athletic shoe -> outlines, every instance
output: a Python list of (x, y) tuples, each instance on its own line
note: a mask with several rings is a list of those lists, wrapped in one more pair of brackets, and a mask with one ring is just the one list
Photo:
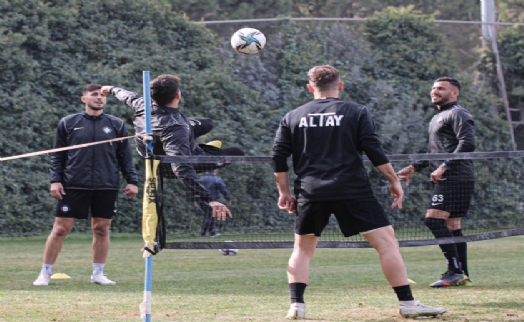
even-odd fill
[(212, 238), (218, 237), (222, 234), (214, 232), (212, 233), (211, 233), (209, 237)]
[(436, 308), (429, 306), (423, 304), (417, 301), (405, 301), (408, 303), (400, 303), (399, 313), (402, 317), (407, 318), (426, 317), (428, 316), (435, 317), (438, 315), (444, 314), (447, 310), (443, 308)]
[(301, 320), (305, 319), (305, 314), (306, 308), (305, 303), (294, 303), (292, 304), (291, 304), (290, 308), (286, 316), (286, 319), (293, 320)]
[(473, 282), (469, 279), (469, 277), (465, 280), (464, 284), (462, 284), (463, 286), (470, 287), (474, 286)]
[(431, 284), (430, 283), (430, 287), (436, 287), (434, 288), (440, 287), (459, 286), (464, 285), (468, 278), (465, 274), (458, 274), (452, 271), (446, 271), (441, 277), (441, 279)]
[(93, 283), (103, 285), (114, 285), (117, 283), (113, 281), (112, 281), (102, 274), (99, 274), (95, 275), (91, 275), (91, 283)]
[(45, 273), (41, 273), (38, 277), (33, 283), (34, 286), (48, 286), (51, 278), (51, 276)]
[(222, 142), (218, 140), (213, 140), (215, 141), (211, 141), (207, 143), (206, 144), (206, 145), (213, 146), (217, 148), (221, 148), (222, 146)]

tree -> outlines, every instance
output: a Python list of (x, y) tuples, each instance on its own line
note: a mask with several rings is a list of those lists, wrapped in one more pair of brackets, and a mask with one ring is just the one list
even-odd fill
[[(78, 0), (74, 1), (46, 1), (13, 0), (0, 2), (0, 40), (4, 48), (0, 54), (0, 99), (2, 103), (2, 136), (0, 140), (0, 155), (7, 156), (52, 148), (54, 129), (62, 116), (82, 111), (83, 107), (79, 99), (82, 87), (88, 83), (110, 84), (141, 92), (141, 75), (143, 70), (150, 70), (153, 76), (166, 73), (181, 75), (184, 95), (182, 110), (191, 116), (212, 116), (218, 126), (213, 134), (227, 145), (239, 145), (255, 155), (260, 153), (260, 146), (253, 145), (264, 130), (264, 118), (255, 116), (263, 107), (257, 100), (258, 94), (232, 78), (231, 64), (217, 56), (212, 34), (206, 28), (188, 21), (185, 17), (172, 14), (170, 4), (166, 1), (123, 0), (115, 2)], [(49, 196), (48, 157), (36, 157), (0, 163), (0, 235), (25, 234), (39, 234), (51, 228), (55, 203)], [(134, 216), (140, 209), (140, 200), (123, 198), (119, 204), (119, 215), (115, 220), (114, 229), (136, 231), (140, 224)], [(125, 119), (132, 133), (131, 123), (132, 111), (111, 99), (106, 112)], [(142, 162), (137, 156), (134, 161), (141, 167)]]

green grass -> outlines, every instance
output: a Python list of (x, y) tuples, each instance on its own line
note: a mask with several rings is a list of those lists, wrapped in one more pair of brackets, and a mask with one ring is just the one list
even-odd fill
[[(0, 321), (19, 322), (26, 321), (140, 321), (138, 305), (142, 300), (144, 265), (140, 250), (142, 243), (139, 235), (114, 235), (105, 274), (119, 283), (115, 286), (100, 286), (89, 283), (91, 271), (91, 237), (86, 235), (73, 235), (66, 241), (53, 273), (63, 272), (71, 276), (71, 280), (52, 280), (50, 287), (35, 287), (31, 284), (39, 272), (45, 237), (0, 239), (3, 251), (0, 267)], [(223, 256), (216, 250), (165, 250), (154, 258), (152, 321), (254, 321), (258, 322), (282, 321), (289, 305), (286, 275), (286, 265), (291, 249), (275, 249), (271, 250), (241, 250), (237, 256)], [(445, 269), (445, 262), (437, 246), (407, 248), (401, 249), (411, 278), (418, 283), (412, 286), (415, 298), (427, 304), (449, 308), (447, 313), (438, 320), (463, 322), (484, 321), (524, 321), (524, 237), (513, 237), (503, 239), (469, 243), (470, 269), (475, 286), (470, 288), (460, 287), (441, 289), (430, 289), (427, 285), (437, 279)], [(406, 321), (397, 316), (397, 299), (381, 273), (376, 253), (371, 249), (318, 249), (311, 266), (311, 279), (306, 294), (309, 321)]]

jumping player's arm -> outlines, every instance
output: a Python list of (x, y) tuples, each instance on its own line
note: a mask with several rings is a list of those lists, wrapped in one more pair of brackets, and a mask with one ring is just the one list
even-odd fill
[(283, 210), (287, 210), (291, 214), (296, 212), (296, 201), (294, 196), (292, 195), (289, 180), (289, 169), (287, 162), (288, 157), (292, 154), (291, 143), (291, 131), (287, 124), (287, 114), (282, 120), (278, 129), (276, 135), (272, 150), (272, 158), (275, 178), (279, 194), (278, 207)]
[(101, 90), (104, 95), (113, 94), (115, 98), (116, 98), (122, 102), (129, 106), (133, 109), (137, 116), (144, 112), (144, 100), (142, 95), (138, 93), (133, 92), (120, 88), (112, 86), (104, 85)]
[[(174, 173), (182, 182), (186, 188), (192, 195), (206, 203), (213, 209), (213, 217), (215, 217), (219, 220), (226, 220), (226, 215), (232, 218), (232, 215), (229, 209), (221, 203), (216, 201), (212, 201), (210, 192), (202, 185), (192, 165), (184, 163), (172, 163), (171, 166)], [(168, 156), (190, 156), (191, 152), (187, 141), (185, 132), (181, 125), (177, 125), (164, 128), (160, 137), (164, 150)]]

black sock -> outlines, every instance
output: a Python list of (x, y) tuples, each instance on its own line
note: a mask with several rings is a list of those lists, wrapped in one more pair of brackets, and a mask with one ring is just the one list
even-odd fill
[[(439, 246), (447, 260), (448, 266), (448, 271), (452, 271), (456, 273), (462, 273), (462, 270), (460, 266), (459, 257), (456, 244), (441, 244)], [(425, 218), (424, 223), (431, 231), (436, 238), (450, 238), (454, 236), (449, 229), (446, 224), (446, 220), (437, 218)]]
[(410, 287), (409, 283), (408, 285), (393, 287), (393, 289), (395, 292), (397, 296), (399, 301), (410, 301), (414, 300)]
[(307, 284), (303, 283), (289, 283), (289, 287), (291, 296), (291, 303), (305, 303), (304, 300), (304, 293), (307, 286)]
[[(461, 243), (456, 243), (457, 250), (462, 269), (465, 275), (466, 274), (469, 278), (469, 274), (467, 262), (467, 245), (466, 241)], [(453, 235), (453, 236), (458, 237), (463, 236), (462, 229), (457, 229), (459, 230), (455, 230), (451, 231)]]

